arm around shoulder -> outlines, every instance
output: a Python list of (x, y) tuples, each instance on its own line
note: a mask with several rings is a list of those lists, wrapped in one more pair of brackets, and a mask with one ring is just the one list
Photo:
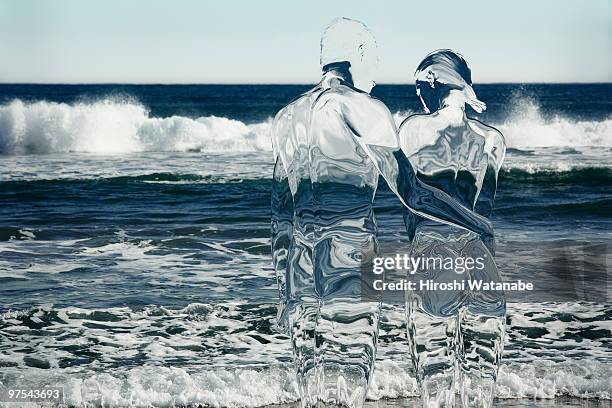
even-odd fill
[(386, 147), (394, 149), (399, 147), (399, 143), (396, 126), (392, 116), (386, 105), (379, 100), (367, 94), (359, 92), (352, 92), (349, 94), (345, 94), (340, 107), (344, 120), (354, 134), (359, 137), (362, 144)]
[(415, 155), (423, 146), (423, 142), (420, 136), (422, 127), (427, 116), (422, 114), (415, 114), (404, 119), (400, 125), (398, 130), (400, 146), (405, 155), (408, 157)]

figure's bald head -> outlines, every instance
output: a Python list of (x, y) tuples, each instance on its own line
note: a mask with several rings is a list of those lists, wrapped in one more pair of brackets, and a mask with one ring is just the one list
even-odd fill
[(321, 67), (334, 63), (341, 62), (349, 62), (351, 67), (350, 69), (354, 84), (358, 88), (369, 93), (375, 84), (374, 79), (375, 72), (378, 65), (378, 53), (376, 39), (370, 30), (361, 22), (343, 17), (335, 20), (325, 29), (321, 39), (321, 50), (320, 59)]

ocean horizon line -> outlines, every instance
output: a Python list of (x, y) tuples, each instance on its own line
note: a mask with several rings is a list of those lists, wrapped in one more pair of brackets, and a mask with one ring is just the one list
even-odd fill
[[(145, 86), (234, 86), (238, 85), (249, 86), (307, 86), (316, 84), (316, 82), (243, 82), (148, 82), (6, 82), (0, 81), (0, 85), (42, 85), (46, 86), (53, 85), (72, 85), (76, 86), (91, 85), (122, 85)], [(493, 82), (475, 82), (474, 85), (568, 85), (612, 85), (612, 81), (606, 82), (518, 82), (497, 81)], [(414, 86), (414, 82), (388, 82), (386, 83), (379, 83), (375, 86), (404, 86), (402, 85)]]

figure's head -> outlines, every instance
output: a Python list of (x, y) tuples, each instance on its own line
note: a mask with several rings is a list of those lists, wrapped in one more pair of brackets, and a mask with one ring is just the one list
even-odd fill
[(465, 59), (459, 54), (451, 50), (444, 49), (432, 52), (423, 59), (415, 71), (416, 90), (427, 112), (434, 112), (441, 108), (444, 102), (452, 99), (454, 103), (468, 104), (476, 111), (480, 113), (486, 109), (486, 105), (477, 98), (472, 86), (471, 71)]
[(354, 87), (369, 93), (375, 85), (375, 77), (378, 66), (378, 47), (374, 36), (364, 24), (358, 21), (346, 18), (337, 18), (325, 30), (321, 39), (321, 47), (320, 62), (322, 68), (333, 63), (346, 62), (350, 64), (350, 70)]

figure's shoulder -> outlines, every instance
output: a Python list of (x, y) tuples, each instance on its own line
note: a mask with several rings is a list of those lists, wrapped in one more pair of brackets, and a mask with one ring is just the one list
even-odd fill
[(310, 93), (306, 93), (299, 96), (277, 112), (272, 122), (271, 129), (271, 136), (272, 146), (275, 157), (279, 152), (284, 144), (288, 142), (289, 137), (296, 113), (303, 109), (305, 103), (308, 101)]
[(367, 93), (354, 88), (348, 85), (339, 85), (326, 90), (319, 95), (316, 101), (315, 112), (333, 112), (342, 121), (346, 124), (348, 131), (361, 139), (363, 143), (367, 144), (391, 147), (398, 147), (397, 129), (391, 113), (383, 102)]
[(399, 135), (402, 140), (410, 139), (412, 144), (420, 144), (422, 145), (433, 144), (441, 133), (448, 125), (444, 119), (440, 117), (437, 111), (433, 113), (414, 114), (403, 120), (399, 127)]
[(469, 118), (468, 123), (472, 131), (484, 137), (485, 141), (485, 149), (489, 153), (496, 163), (496, 166), (499, 171), (504, 160), (506, 152), (506, 141), (501, 131), (476, 119)]
[(419, 128), (426, 123), (430, 121), (430, 115), (423, 113), (421, 114), (413, 114), (409, 116), (402, 121), (399, 126), (400, 133), (405, 132), (409, 132), (413, 129)]
[(409, 116), (401, 122), (398, 133), (402, 149), (408, 157), (416, 154), (422, 148), (426, 146), (435, 144), (438, 136), (438, 130), (439, 126), (432, 114), (426, 114), (414, 114)]
[(482, 136), (489, 142), (495, 144), (503, 144), (505, 147), (505, 139), (502, 133), (496, 128), (492, 126), (486, 124), (476, 119), (468, 118), (468, 125), (472, 131)]
[(288, 111), (290, 110), (290, 105), (287, 105), (278, 111), (274, 117), (273, 121), (273, 125), (275, 125), (279, 123), (281, 121), (288, 115)]
[(274, 118), (274, 124), (284, 121), (282, 120), (290, 120), (295, 110), (300, 108), (310, 98), (311, 92), (306, 93), (302, 94), (295, 98), (289, 103), (284, 107), (278, 111)]
[(385, 113), (389, 111), (383, 102), (367, 93), (345, 84), (341, 84), (327, 89), (321, 92), (315, 100), (316, 107), (333, 106), (346, 110), (366, 110), (370, 112), (378, 112)]

